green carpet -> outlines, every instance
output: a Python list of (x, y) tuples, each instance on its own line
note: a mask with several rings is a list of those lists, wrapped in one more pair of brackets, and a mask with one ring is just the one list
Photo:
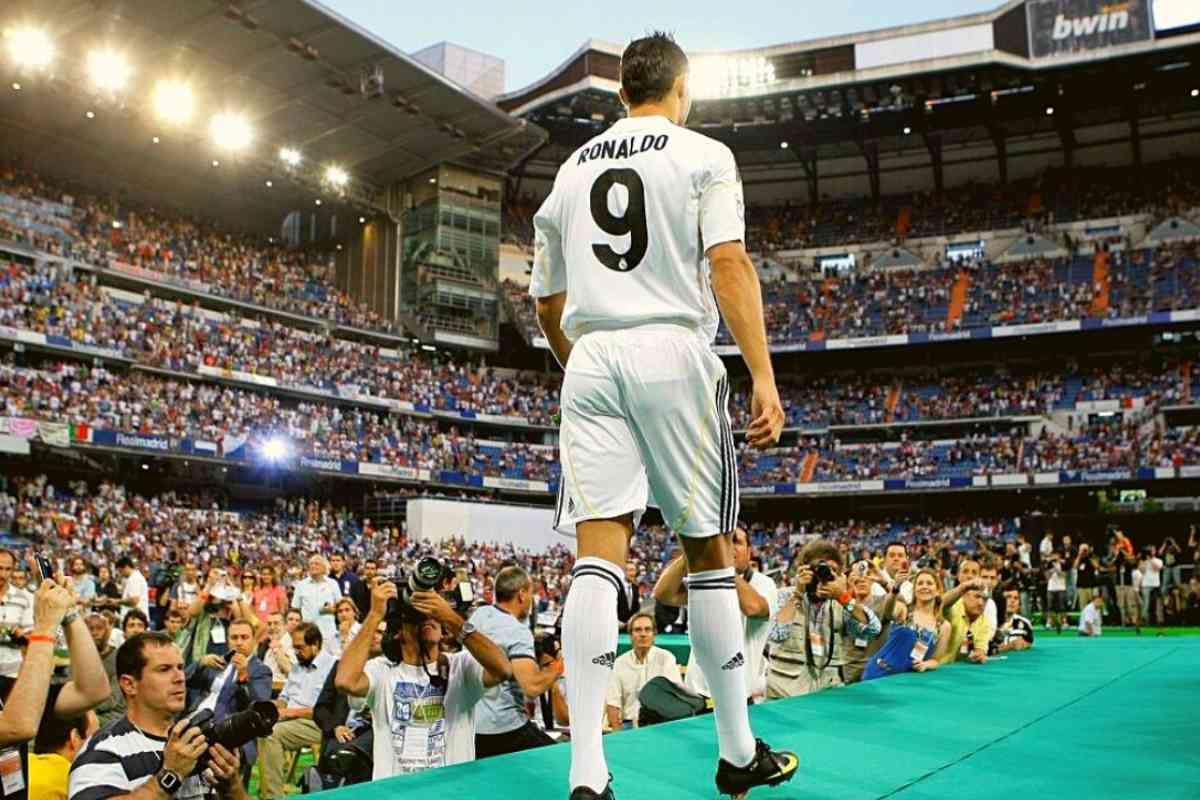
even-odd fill
[[(1200, 720), (1195, 711), (1200, 692), (1200, 638), (1114, 637), (1091, 640), (1065, 635), (1040, 637), (1035, 649), (979, 665), (959, 664), (928, 674), (909, 674), (756, 707), (750, 712), (755, 732), (776, 747), (795, 749), (801, 756), (801, 772), (788, 786), (753, 791), (752, 798), (943, 800), (948, 797), (1013, 799), (1025, 797), (1185, 799), (1200, 797)], [(618, 800), (649, 800), (717, 797), (712, 778), (717, 755), (711, 716), (604, 737)], [(329, 792), (329, 799), (381, 800), (399, 795), (447, 800), (564, 800), (570, 751), (563, 745)]]
[[(1142, 628), (1140, 634), (1133, 629), (1125, 629), (1110, 626), (1104, 628), (1104, 637), (1130, 637), (1153, 638), (1159, 636), (1173, 637), (1186, 636), (1200, 636), (1200, 627), (1168, 627), (1160, 628), (1154, 627)], [(656, 636), (655, 645), (673, 653), (680, 666), (686, 665), (690, 652), (690, 641), (687, 635), (663, 635)], [(1056, 634), (1052, 631), (1047, 632), (1039, 625), (1036, 629), (1036, 636), (1058, 637), (1076, 637), (1075, 627), (1064, 628), (1062, 634)], [(618, 656), (632, 648), (629, 635), (623, 634), (619, 637)]]

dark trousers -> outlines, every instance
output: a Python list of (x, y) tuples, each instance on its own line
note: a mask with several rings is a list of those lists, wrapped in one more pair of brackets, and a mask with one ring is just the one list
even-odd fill
[(524, 726), (511, 731), (499, 734), (476, 734), (475, 741), (477, 759), (517, 752), (553, 744), (554, 740), (531, 722), (527, 722)]

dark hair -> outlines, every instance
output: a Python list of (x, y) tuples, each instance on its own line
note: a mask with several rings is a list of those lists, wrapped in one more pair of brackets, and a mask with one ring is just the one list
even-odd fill
[(631, 107), (664, 98), (672, 88), (676, 79), (688, 71), (688, 58), (670, 33), (655, 31), (648, 36), (635, 40), (628, 45), (622, 56), (620, 67), (620, 81)]
[(144, 632), (127, 639), (116, 652), (116, 677), (128, 675), (140, 681), (144, 669), (148, 662), (145, 651), (150, 647), (159, 647), (174, 646), (174, 641), (168, 634), (161, 632)]
[(323, 644), (323, 637), (320, 629), (315, 623), (303, 622), (293, 630), (293, 636), (297, 633), (302, 634), (304, 643), (310, 646), (319, 646)]
[(124, 632), (130, 619), (137, 619), (141, 620), (147, 630), (150, 628), (150, 623), (147, 615), (137, 608), (129, 610), (121, 622), (121, 630)]
[(71, 730), (77, 732), (81, 740), (87, 738), (87, 712), (70, 719), (61, 719), (52, 711), (64, 684), (51, 685), (46, 705), (33, 745), (33, 753), (46, 754), (56, 753), (69, 742)]
[(832, 561), (840, 567), (843, 563), (839, 548), (829, 540), (818, 539), (810, 542), (801, 550), (800, 559), (801, 564), (811, 564), (819, 560)]
[(178, 608), (172, 608), (167, 611), (166, 618), (168, 619), (173, 618), (178, 618), (182, 620), (186, 621), (186, 617)]
[(253, 637), (255, 633), (255, 626), (248, 619), (240, 618), (241, 619), (236, 619), (229, 622), (227, 627), (230, 631), (235, 626), (241, 625), (250, 628), (251, 636)]
[(127, 556), (122, 556), (116, 563), (116, 569), (122, 569), (128, 567), (133, 568), (133, 561)]
[(905, 553), (907, 556), (907, 545), (901, 541), (892, 541), (887, 544), (884, 551), (885, 553), (893, 547), (900, 547)]

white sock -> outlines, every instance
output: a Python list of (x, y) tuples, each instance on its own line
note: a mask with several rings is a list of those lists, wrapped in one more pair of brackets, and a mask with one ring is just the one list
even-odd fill
[(605, 710), (605, 700), (615, 659), (618, 636), (617, 599), (622, 583), (623, 571), (617, 565), (597, 557), (585, 557), (576, 561), (563, 613), (563, 645), (567, 700), (570, 714), (571, 747), (570, 789), (585, 786), (598, 793), (603, 792), (610, 779), (602, 744), (602, 721)]
[(694, 573), (688, 577), (688, 613), (691, 644), (712, 696), (721, 758), (737, 767), (747, 766), (755, 757), (755, 741), (749, 725), (747, 705), (748, 696), (746, 679), (747, 659), (744, 650), (743, 621), (737, 598), (733, 567)]

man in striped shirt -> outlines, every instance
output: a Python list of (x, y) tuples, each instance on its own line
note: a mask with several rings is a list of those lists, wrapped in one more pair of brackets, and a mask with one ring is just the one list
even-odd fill
[[(248, 800), (240, 780), (240, 757), (218, 744), (209, 744), (197, 728), (187, 728), (187, 720), (175, 721), (186, 705), (186, 687), (182, 654), (169, 636), (161, 633), (142, 633), (123, 644), (117, 654), (117, 676), (126, 699), (127, 714), (104, 728), (89, 740), (72, 765), (69, 782), (69, 800), (107, 800), (118, 797), (133, 800), (192, 800), (203, 797), (212, 800)], [(198, 761), (207, 751), (212, 763), (203, 776), (190, 776)]]

